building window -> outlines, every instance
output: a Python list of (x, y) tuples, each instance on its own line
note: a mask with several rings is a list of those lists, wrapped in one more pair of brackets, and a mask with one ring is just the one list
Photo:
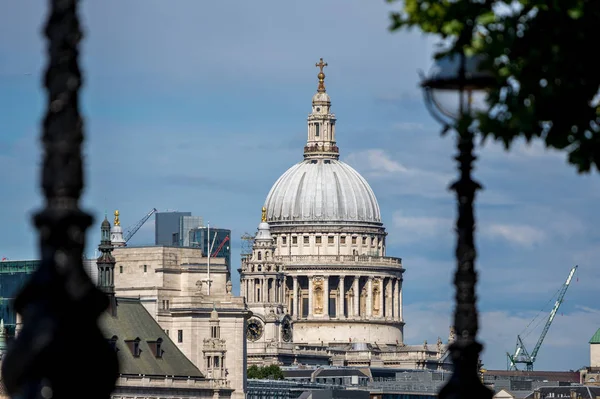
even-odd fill
[(328, 236), (328, 244), (334, 244), (334, 236)]
[(135, 357), (139, 357), (141, 353), (140, 344), (140, 340), (141, 339), (137, 338), (133, 341), (133, 356)]
[(211, 338), (219, 338), (220, 334), (219, 327), (217, 326), (211, 326)]
[(355, 245), (357, 244), (357, 237), (352, 237), (352, 244)]
[(283, 236), (281, 238), (282, 240), (282, 244), (285, 245), (287, 244), (287, 237)]
[(166, 309), (168, 310), (170, 307), (169, 300), (166, 300)]
[(304, 236), (303, 239), (304, 244), (307, 245), (309, 244), (309, 236)]
[(366, 245), (367, 243), (367, 237), (362, 237), (362, 245)]
[(315, 136), (318, 137), (319, 137), (320, 132), (319, 130), (320, 126), (317, 122), (317, 124), (315, 124)]
[(108, 340), (110, 346), (112, 350), (116, 352), (117, 350), (116, 341), (117, 343), (118, 338), (117, 336), (113, 336), (112, 338)]
[(262, 260), (262, 253), (259, 251), (257, 254), (257, 258), (258, 260)]
[(165, 330), (164, 330), (166, 335), (169, 336), (169, 330), (167, 329)]
[[(321, 244), (322, 240), (321, 236), (316, 236), (315, 239), (316, 244)], [(309, 243), (306, 240), (305, 238), (305, 243)]]
[(158, 338), (156, 342), (154, 344), (155, 348), (155, 357), (158, 358), (162, 358), (163, 353), (162, 346), (162, 342), (163, 342), (162, 338)]
[(373, 248), (376, 244), (376, 239), (377, 238), (373, 237), (371, 239), (371, 245)]
[(178, 343), (182, 343), (183, 341), (183, 330), (178, 330), (178, 335), (177, 337)]
[(147, 265), (143, 265), (143, 270), (145, 274), (147, 271)]
[(340, 242), (341, 244), (345, 244), (346, 242), (346, 238), (345, 236), (341, 236), (340, 238)]
[(120, 273), (123, 273), (123, 266), (119, 266), (119, 269)]
[(292, 244), (297, 244), (297, 236), (293, 236), (292, 239)]
[(220, 367), (220, 363), (219, 358), (220, 357), (216, 356), (214, 358), (214, 366), (215, 368), (219, 368)]

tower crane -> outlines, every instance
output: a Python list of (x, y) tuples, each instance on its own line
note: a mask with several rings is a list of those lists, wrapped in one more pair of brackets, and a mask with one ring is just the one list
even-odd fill
[(132, 227), (127, 228), (124, 237), (125, 242), (127, 243), (135, 234), (146, 222), (153, 214), (157, 212), (157, 208), (154, 208), (150, 211)]
[(539, 350), (552, 323), (559, 308), (562, 303), (567, 290), (571, 282), (573, 276), (578, 267), (576, 264), (570, 271), (566, 281), (562, 286), (559, 291), (558, 297), (548, 317), (541, 334), (531, 354), (526, 349), (520, 335), (517, 336), (516, 348), (513, 355), (507, 352), (507, 356), (508, 370), (518, 370), (517, 364), (525, 364), (527, 371), (533, 371), (533, 365), (536, 359)]
[(227, 235), (221, 242), (217, 248), (212, 254), (211, 257), (216, 257), (223, 247), (229, 240), (229, 235)]

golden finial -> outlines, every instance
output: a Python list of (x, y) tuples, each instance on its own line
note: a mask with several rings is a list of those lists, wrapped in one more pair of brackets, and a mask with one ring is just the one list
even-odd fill
[(265, 207), (263, 205), (262, 209), (262, 213), (261, 222), (265, 222), (267, 221), (267, 217), (266, 213), (267, 211)]
[(319, 63), (316, 63), (315, 66), (320, 68), (320, 71), (318, 75), (319, 83), (318, 88), (318, 92), (326, 92), (324, 82), (325, 75), (323, 72), (323, 68), (329, 65), (326, 62), (325, 64), (322, 57), (321, 57)]
[(119, 211), (117, 210), (115, 210), (114, 215), (114, 226), (120, 226), (119, 213)]

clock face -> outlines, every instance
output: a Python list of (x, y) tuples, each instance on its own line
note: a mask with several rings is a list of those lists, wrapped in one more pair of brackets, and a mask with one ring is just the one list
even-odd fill
[(255, 341), (259, 339), (262, 335), (263, 331), (263, 327), (261, 322), (257, 319), (253, 319), (248, 322), (247, 329), (247, 339), (251, 341)]
[(290, 320), (287, 318), (285, 318), (282, 323), (281, 332), (282, 330), (282, 337), (283, 341), (288, 342), (292, 341), (292, 328)]

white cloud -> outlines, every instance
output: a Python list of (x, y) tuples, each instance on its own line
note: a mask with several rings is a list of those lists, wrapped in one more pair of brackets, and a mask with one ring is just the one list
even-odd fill
[(484, 225), (482, 229), (482, 235), (495, 239), (499, 238), (516, 245), (524, 247), (531, 247), (541, 243), (548, 238), (547, 237), (546, 233), (540, 229), (529, 225), (509, 224), (491, 224), (487, 225)]
[(394, 232), (392, 237), (389, 237), (394, 241), (403, 242), (405, 243), (419, 241), (436, 237), (444, 236), (449, 239), (454, 236), (452, 234), (453, 229), (452, 225), (453, 223), (452, 219), (447, 218), (427, 216), (423, 217), (405, 216), (398, 211), (393, 213), (393, 222)]
[(479, 146), (482, 157), (493, 159), (504, 159), (508, 161), (515, 161), (528, 162), (545, 159), (554, 160), (565, 159), (565, 153), (554, 149), (546, 148), (544, 143), (540, 140), (534, 140), (528, 143), (523, 139), (518, 138), (514, 141), (509, 151), (506, 151), (503, 144), (499, 142), (495, 142), (489, 139), (483, 145), (479, 142)]
[(378, 181), (388, 181), (393, 179), (395, 185), (386, 187), (391, 190), (400, 195), (417, 195), (432, 198), (448, 197), (449, 194), (447, 189), (452, 178), (452, 175), (405, 165), (391, 157), (384, 149), (368, 149), (366, 150), (350, 153), (344, 160), (354, 167), (372, 183), (377, 184)]

